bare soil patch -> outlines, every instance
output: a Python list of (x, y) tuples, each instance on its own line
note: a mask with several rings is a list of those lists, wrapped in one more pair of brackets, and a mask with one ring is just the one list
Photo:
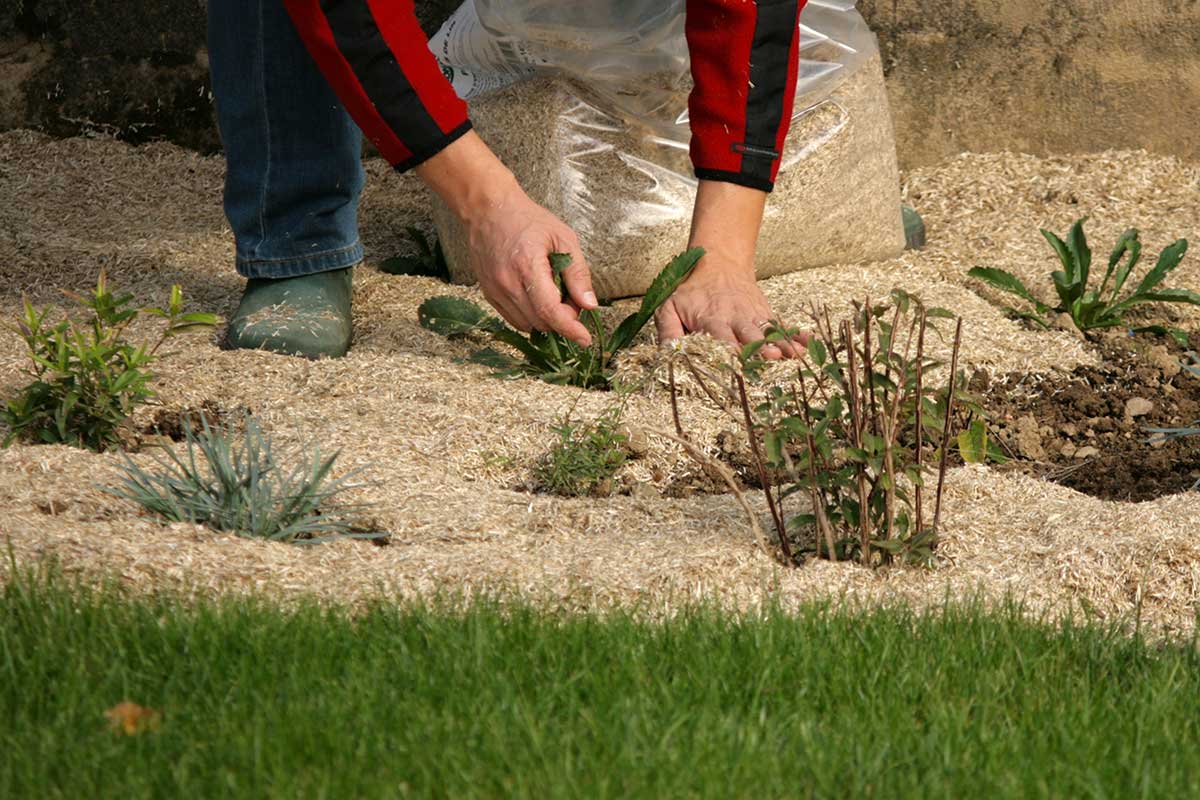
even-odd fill
[(986, 408), (994, 415), (1003, 449), (1015, 459), (1007, 468), (1016, 468), (1095, 497), (1125, 501), (1143, 501), (1191, 490), (1200, 478), (1200, 436), (1173, 438), (1154, 434), (1148, 429), (1190, 427), (1200, 419), (1200, 379), (1181, 368), (1182, 349), (1155, 338), (1112, 335), (1098, 343), (1104, 358), (1099, 366), (1080, 366), (1066, 373), (1036, 374), (1009, 373), (992, 379), (982, 373), (975, 378)]

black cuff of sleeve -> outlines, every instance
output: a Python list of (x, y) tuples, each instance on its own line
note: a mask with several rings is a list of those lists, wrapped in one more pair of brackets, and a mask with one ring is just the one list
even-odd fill
[(698, 179), (733, 183), (769, 193), (773, 190), (774, 185), (772, 181), (735, 172), (702, 168), (695, 168), (695, 174)]
[(409, 158), (394, 165), (396, 171), (402, 173), (416, 167), (435, 156), (448, 146), (463, 136), (473, 128), (471, 121), (467, 119), (435, 143), (415, 153)]

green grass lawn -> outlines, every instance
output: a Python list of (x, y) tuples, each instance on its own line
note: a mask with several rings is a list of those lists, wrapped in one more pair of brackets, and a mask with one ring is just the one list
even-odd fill
[[(930, 615), (896, 611), (856, 614), (817, 609), (740, 618), (699, 610), (666, 624), (517, 610), (505, 615), (485, 604), (458, 614), (382, 604), (360, 617), (310, 607), (286, 612), (262, 602), (183, 603), (169, 598), (133, 600), (67, 586), (62, 580), (30, 579), (10, 585), (0, 593), (0, 798), (449, 797), (1194, 797), (1200, 794), (1200, 667), (1193, 643), (1159, 647), (1082, 623), (1058, 630), (1023, 621), (1017, 613), (960, 608)], [(162, 711), (159, 729), (125, 737), (111, 732), (103, 712), (125, 698)]]

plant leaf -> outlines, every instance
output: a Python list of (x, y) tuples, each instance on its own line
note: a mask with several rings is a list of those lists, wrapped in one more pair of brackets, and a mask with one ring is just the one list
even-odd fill
[(975, 464), (984, 463), (988, 456), (988, 440), (985, 421), (976, 418), (967, 430), (962, 431), (958, 436), (957, 440), (960, 452), (965, 462)]
[(447, 337), (463, 336), (475, 331), (486, 331), (495, 333), (498, 327), (505, 327), (499, 320), (489, 315), (477, 304), (461, 298), (450, 296), (438, 296), (425, 301), (418, 309), (418, 319), (421, 326)]
[(508, 355), (491, 348), (485, 348), (471, 354), (468, 359), (469, 362), (486, 366), (495, 370), (509, 371), (518, 367), (520, 363)]
[(1182, 329), (1154, 324), (1156, 325), (1141, 326), (1132, 329), (1134, 333), (1150, 333), (1161, 336), (1168, 336), (1181, 347), (1186, 348), (1189, 344), (1189, 336), (1187, 332)]
[(662, 304), (666, 302), (682, 282), (686, 279), (705, 253), (705, 249), (697, 247), (680, 254), (667, 265), (654, 280), (648, 289), (638, 312), (626, 318), (618, 327), (611, 337), (606, 358), (626, 347), (634, 338)]
[(1086, 218), (1077, 221), (1070, 230), (1066, 244), (1074, 265), (1074, 272), (1067, 272), (1073, 286), (1077, 286), (1082, 289), (1086, 288), (1090, 273), (1092, 254), (1088, 246), (1083, 228)]
[(1200, 293), (1185, 289), (1162, 289), (1155, 292), (1135, 293), (1110, 308), (1109, 313), (1115, 313), (1124, 310), (1134, 305), (1159, 302), (1166, 303), (1178, 303), (1196, 305), (1200, 305)]
[[(1123, 284), (1133, 266), (1140, 257), (1141, 246), (1138, 237), (1138, 229), (1132, 228), (1124, 232), (1117, 242), (1110, 256), (1106, 273), (1097, 294), (1102, 296), (1112, 275), (1116, 272), (1118, 278), (1114, 286), (1112, 294), (1109, 298), (1109, 303), (1113, 300)], [(1122, 265), (1118, 272), (1117, 266), (1128, 255), (1128, 263)]]
[(1032, 303), (1041, 315), (1050, 312), (1050, 307), (1035, 298), (1023, 283), (1014, 275), (1002, 269), (983, 267), (975, 267), (968, 271), (968, 275), (978, 279), (996, 288), (1016, 295)]
[(1075, 272), (1072, 255), (1067, 245), (1059, 237), (1049, 230), (1041, 229), (1041, 233), (1046, 240), (1051, 245), (1059, 259), (1063, 267), (1063, 273), (1065, 278), (1069, 279)]
[(1186, 239), (1179, 239), (1162, 251), (1155, 266), (1143, 279), (1134, 291), (1133, 295), (1140, 295), (1148, 292), (1164, 280), (1168, 274), (1174, 270), (1179, 265), (1187, 251), (1188, 243)]
[(416, 256), (396, 256), (384, 260), (379, 264), (379, 268), (382, 272), (393, 275), (435, 277), (434, 271), (427, 262)]

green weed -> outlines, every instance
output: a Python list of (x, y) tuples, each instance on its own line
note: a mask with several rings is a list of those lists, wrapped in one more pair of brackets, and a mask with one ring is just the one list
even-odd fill
[[(1019, 278), (1001, 269), (978, 267), (969, 270), (968, 275), (1024, 300), (1033, 310), (1008, 307), (1007, 311), (1019, 318), (1027, 319), (1045, 328), (1050, 327), (1049, 314), (1067, 314), (1078, 329), (1085, 333), (1100, 329), (1126, 326), (1125, 316), (1134, 306), (1155, 303), (1179, 303), (1200, 305), (1200, 295), (1190, 290), (1159, 288), (1161, 283), (1180, 265), (1188, 246), (1187, 239), (1180, 239), (1163, 250), (1154, 266), (1130, 292), (1120, 296), (1140, 259), (1142, 247), (1137, 229), (1130, 229), (1121, 236), (1110, 256), (1104, 277), (1097, 289), (1089, 286), (1092, 257), (1083, 229), (1085, 220), (1080, 219), (1071, 229), (1065, 242), (1048, 230), (1040, 231), (1054, 249), (1063, 269), (1052, 272), (1051, 277), (1059, 301), (1057, 305), (1049, 305), (1036, 298)], [(1171, 336), (1186, 347), (1187, 335), (1183, 331), (1159, 325), (1136, 327), (1135, 332), (1149, 332)]]
[[(555, 333), (534, 332), (526, 336), (510, 328), (500, 319), (488, 314), (476, 304), (460, 298), (445, 296), (428, 299), (418, 308), (419, 321), (423, 327), (445, 336), (455, 338), (475, 334), (482, 334), (517, 351), (519, 359), (489, 347), (474, 353), (470, 361), (490, 366), (499, 377), (534, 376), (551, 383), (572, 385), (587, 388), (610, 388), (612, 357), (630, 344), (659, 308), (688, 276), (704, 254), (703, 248), (694, 248), (676, 257), (652, 282), (638, 311), (627, 317), (611, 334), (605, 331), (597, 311), (583, 311), (579, 317), (592, 334), (593, 346), (584, 348)], [(571, 265), (571, 256), (555, 252), (549, 257), (559, 291), (564, 291), (561, 273)]]
[(614, 407), (591, 422), (579, 423), (571, 421), (569, 416), (563, 418), (553, 429), (560, 439), (535, 466), (533, 472), (536, 483), (547, 492), (568, 496), (603, 495), (611, 493), (611, 479), (627, 458), (625, 446), (627, 438), (621, 431), (621, 407)]

